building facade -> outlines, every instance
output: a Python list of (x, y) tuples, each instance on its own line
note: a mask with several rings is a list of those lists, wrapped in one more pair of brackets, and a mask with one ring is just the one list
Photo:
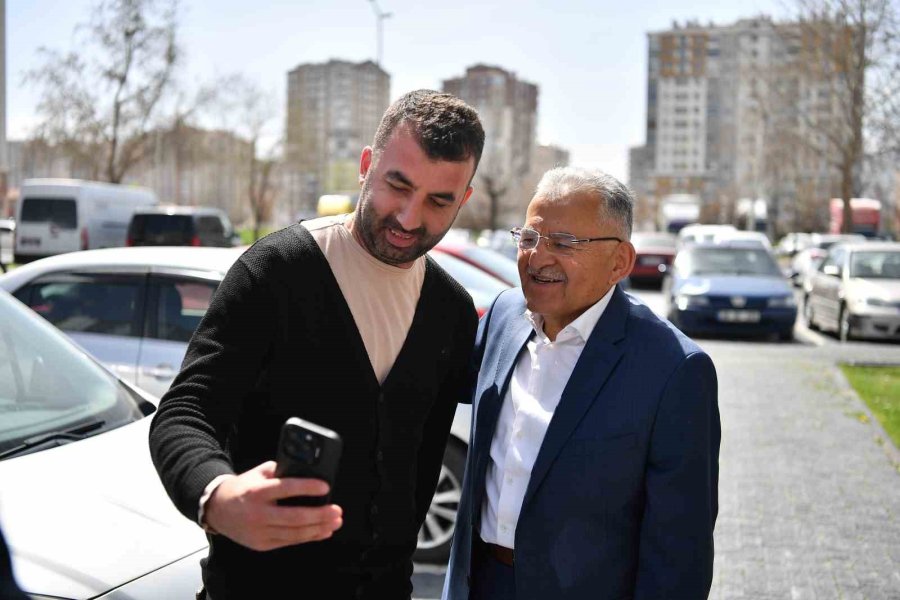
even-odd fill
[(459, 97), (477, 110), (484, 126), (486, 136), (485, 145), (475, 184), (475, 190), (465, 213), (461, 213), (462, 226), (482, 228), (493, 226), (503, 228), (519, 224), (530, 197), (525, 198), (521, 193), (522, 179), (530, 173), (536, 149), (538, 86), (518, 79), (516, 74), (499, 67), (479, 64), (468, 68), (464, 76), (443, 81), (443, 91)]
[(356, 63), (339, 60), (331, 60), (326, 63), (300, 65), (288, 73), (285, 161), (283, 176), (286, 180), (283, 198), (296, 212), (315, 212), (315, 203), (320, 195), (356, 191), (360, 150), (372, 142), (382, 115), (389, 105), (390, 76), (372, 61)]
[(664, 196), (677, 193), (698, 194), (703, 200), (702, 220), (710, 222), (733, 222), (740, 199), (765, 199), (771, 215), (784, 227), (816, 226), (827, 210), (827, 199), (835, 193), (836, 177), (826, 157), (814, 150), (816, 136), (821, 135), (821, 126), (836, 119), (835, 74), (816, 69), (804, 32), (796, 23), (777, 23), (763, 16), (720, 27), (690, 22), (665, 31), (648, 33), (648, 58), (646, 144), (632, 151), (630, 181), (651, 207)]

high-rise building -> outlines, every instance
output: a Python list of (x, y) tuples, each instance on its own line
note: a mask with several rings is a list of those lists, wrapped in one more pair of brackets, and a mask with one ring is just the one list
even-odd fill
[(495, 226), (504, 227), (519, 224), (530, 197), (525, 199), (519, 193), (522, 178), (530, 172), (535, 149), (537, 121), (538, 86), (518, 79), (515, 74), (496, 66), (475, 65), (468, 68), (464, 76), (443, 81), (443, 90), (462, 99), (478, 111), (486, 134), (485, 146), (476, 178), (476, 190), (469, 202), (470, 206), (465, 217), (471, 217), (472, 223), (463, 222), (467, 225), (486, 227), (493, 220)]
[(309, 212), (315, 210), (315, 202), (321, 194), (348, 192), (358, 190), (357, 180), (360, 150), (372, 142), (380, 120), (389, 103), (390, 76), (372, 61), (355, 63), (339, 60), (331, 60), (326, 63), (300, 65), (288, 73), (285, 168), (287, 200), (299, 211)]
[(698, 194), (703, 199), (703, 219), (709, 221), (733, 221), (740, 198), (764, 199), (781, 217), (790, 217), (795, 204), (805, 197), (827, 199), (834, 191), (834, 172), (811, 142), (818, 134), (817, 125), (834, 119), (837, 104), (831, 79), (837, 76), (812, 67), (813, 53), (803, 50), (808, 41), (797, 23), (777, 23), (766, 17), (742, 20), (727, 26), (702, 25), (692, 21), (665, 31), (648, 33), (648, 59), (646, 145), (632, 150), (631, 185), (653, 205), (670, 193)]

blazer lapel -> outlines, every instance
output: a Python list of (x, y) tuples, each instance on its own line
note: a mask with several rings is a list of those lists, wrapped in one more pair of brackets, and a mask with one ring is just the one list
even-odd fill
[(475, 456), (474, 483), (475, 496), (472, 508), (474, 512), (472, 522), (477, 524), (480, 513), (485, 484), (486, 470), (490, 456), (490, 449), (498, 417), (506, 394), (517, 357), (534, 331), (530, 323), (523, 316), (518, 316), (504, 329), (502, 343), (499, 352), (496, 371), (493, 377), (486, 380), (488, 384), (493, 383), (494, 393), (482, 393), (478, 404), (472, 448)]
[(522, 505), (523, 511), (546, 475), (552, 463), (566, 442), (596, 398), (623, 355), (624, 349), (616, 344), (625, 337), (625, 324), (629, 309), (629, 302), (624, 293), (617, 287), (608, 305), (588, 339), (565, 388), (549, 425), (534, 465)]

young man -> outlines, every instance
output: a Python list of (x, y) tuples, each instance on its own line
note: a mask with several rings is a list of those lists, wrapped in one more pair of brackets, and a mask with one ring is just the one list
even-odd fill
[[(223, 281), (190, 344), (179, 376), (161, 402), (149, 433), (152, 457), (167, 491), (181, 512), (209, 531), (210, 553), (203, 563), (203, 580), (209, 598), (408, 598), (417, 533), (431, 501), (456, 404), (466, 392), (467, 370), (477, 324), (473, 304), (463, 288), (424, 255), (441, 239), (472, 192), (471, 184), (483, 147), (484, 133), (476, 112), (451, 95), (416, 90), (397, 101), (386, 111), (371, 147), (364, 148), (360, 162), (361, 193), (356, 212), (347, 218), (321, 219), (292, 226), (260, 240), (239, 259)], [(281, 425), (293, 415), (337, 431), (345, 442), (331, 505), (317, 508), (279, 506), (277, 499), (299, 495), (321, 495), (328, 490), (325, 482), (274, 477), (274, 459)]]
[(445, 600), (641, 599), (699, 599), (707, 597), (712, 578), (713, 530), (717, 512), (718, 453), (720, 436), (716, 373), (710, 358), (693, 342), (616, 287), (634, 266), (635, 252), (630, 242), (633, 196), (625, 186), (604, 173), (564, 167), (545, 173), (527, 210), (525, 227), (514, 229), (522, 287), (502, 293), (480, 323), (474, 360), (481, 365), (473, 402), (474, 420), (462, 497), (444, 593)]

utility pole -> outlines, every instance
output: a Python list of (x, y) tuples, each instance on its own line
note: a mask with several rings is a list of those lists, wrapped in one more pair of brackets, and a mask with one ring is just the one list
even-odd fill
[(376, 29), (377, 45), (376, 64), (381, 68), (383, 48), (383, 21), (393, 15), (389, 12), (383, 12), (378, 5), (376, 0), (369, 0), (375, 14), (376, 20)]

